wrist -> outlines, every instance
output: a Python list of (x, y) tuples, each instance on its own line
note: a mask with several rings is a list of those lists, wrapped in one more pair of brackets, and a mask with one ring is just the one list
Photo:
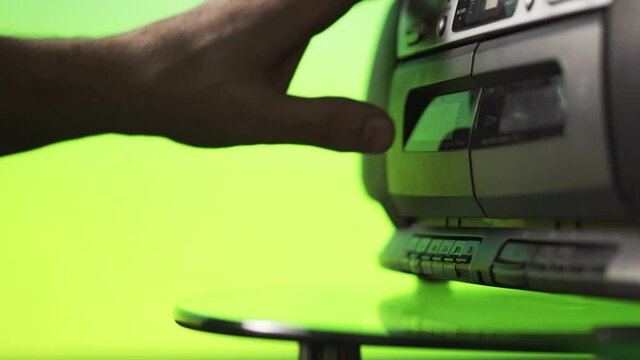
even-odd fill
[(106, 133), (123, 131), (134, 118), (132, 109), (128, 109), (127, 100), (134, 87), (131, 80), (135, 68), (131, 62), (126, 44), (114, 38), (96, 40), (83, 39), (61, 40), (11, 40), (20, 54), (13, 65), (15, 77), (10, 83), (12, 91), (23, 94), (23, 99), (32, 99), (30, 104), (24, 104), (14, 112), (19, 116), (18, 121), (22, 121), (35, 131), (42, 131), (36, 137), (48, 137), (61, 140)]
[[(145, 133), (143, 122), (148, 116), (141, 105), (135, 100), (141, 97), (139, 62), (135, 60), (139, 56), (129, 43), (118, 38), (106, 38), (104, 39), (71, 41), (63, 45), (65, 54), (75, 57), (76, 61), (71, 61), (75, 68), (69, 76), (73, 79), (70, 94), (77, 96), (79, 101), (74, 101), (72, 105), (77, 128), (84, 129), (90, 135), (108, 133), (137, 134)], [(68, 77), (64, 82), (69, 84)]]

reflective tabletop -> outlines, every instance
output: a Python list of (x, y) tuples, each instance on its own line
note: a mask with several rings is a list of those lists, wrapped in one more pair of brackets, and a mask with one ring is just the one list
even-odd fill
[(306, 344), (373, 345), (486, 350), (500, 350), (563, 353), (590, 353), (612, 358), (637, 358), (640, 354), (640, 304), (628, 301), (539, 293), (452, 283), (421, 283), (409, 288), (388, 290), (383, 286), (370, 286), (324, 289), (252, 289), (204, 295), (185, 300), (177, 306), (175, 316), (177, 323), (188, 328), (213, 333), (252, 337), (291, 340)]

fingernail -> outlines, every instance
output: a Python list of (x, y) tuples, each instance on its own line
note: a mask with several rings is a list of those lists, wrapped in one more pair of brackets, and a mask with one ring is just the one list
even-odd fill
[(382, 153), (389, 149), (393, 142), (394, 130), (393, 124), (391, 120), (385, 117), (374, 117), (369, 120), (363, 133), (363, 137), (364, 144), (369, 152), (376, 153)]

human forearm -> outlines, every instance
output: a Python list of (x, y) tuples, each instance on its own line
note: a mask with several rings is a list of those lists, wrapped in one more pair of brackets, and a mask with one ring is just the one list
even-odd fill
[(207, 2), (186, 13), (119, 36), (97, 40), (26, 40), (0, 39), (0, 155), (21, 151), (64, 140), (109, 132), (163, 136), (185, 144), (204, 147), (222, 147), (240, 145), (285, 143), (313, 145), (343, 151), (382, 152), (389, 148), (394, 138), (393, 125), (385, 112), (371, 105), (343, 98), (310, 99), (288, 96), (287, 89), (310, 38), (330, 25), (355, 4), (356, 0), (216, 0)]
[(116, 39), (92, 40), (27, 40), (0, 38), (0, 155), (27, 150), (65, 140), (121, 130), (117, 124), (128, 120), (124, 117), (131, 117), (134, 110), (125, 108), (125, 104), (129, 104), (126, 84), (131, 80), (133, 66), (128, 61), (126, 44)]

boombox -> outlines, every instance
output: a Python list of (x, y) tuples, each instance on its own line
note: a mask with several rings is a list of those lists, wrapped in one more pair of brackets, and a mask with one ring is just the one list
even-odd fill
[(384, 155), (364, 156), (364, 179), (369, 194), (383, 205), (398, 230), (380, 257), (384, 267), (412, 274), (427, 280), (453, 280), (509, 288), (630, 298), (640, 298), (640, 53), (640, 0), (403, 0), (391, 7), (380, 40), (370, 84), (369, 101), (387, 110), (397, 125), (394, 146)]

